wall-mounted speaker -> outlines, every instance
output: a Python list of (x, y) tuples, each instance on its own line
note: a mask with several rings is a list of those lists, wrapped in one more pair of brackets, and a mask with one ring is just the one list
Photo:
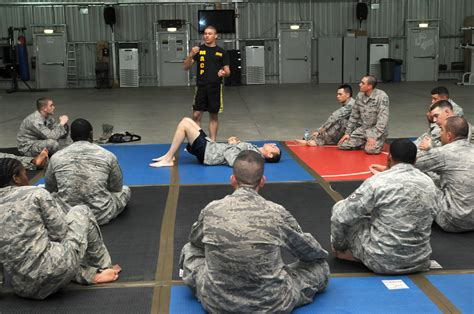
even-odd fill
[(368, 15), (368, 7), (367, 3), (359, 2), (356, 7), (356, 16), (359, 21), (366, 20)]
[(116, 19), (115, 8), (111, 6), (108, 6), (104, 8), (104, 17), (105, 23), (109, 25), (113, 25), (116, 23)]

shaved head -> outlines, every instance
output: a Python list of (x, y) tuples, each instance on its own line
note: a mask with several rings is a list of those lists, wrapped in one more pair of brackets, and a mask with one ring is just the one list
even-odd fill
[(246, 150), (241, 152), (240, 152), (235, 161), (233, 167), (233, 174), (239, 186), (248, 186), (254, 188), (258, 186), (263, 176), (264, 170), (264, 164), (265, 160), (260, 154), (254, 151)]

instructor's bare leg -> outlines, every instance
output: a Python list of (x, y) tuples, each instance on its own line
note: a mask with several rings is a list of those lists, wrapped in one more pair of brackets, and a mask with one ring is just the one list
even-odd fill
[(202, 111), (196, 111), (194, 110), (192, 114), (192, 118), (200, 128), (201, 125), (202, 113)]
[(215, 142), (217, 137), (218, 127), (218, 113), (209, 113), (209, 136), (211, 140)]
[(199, 136), (200, 132), (200, 128), (198, 124), (191, 119), (186, 117), (182, 119), (178, 125), (173, 139), (169, 151), (164, 155), (158, 158), (159, 161), (150, 164), (151, 167), (167, 167), (174, 166), (174, 155), (186, 138), (191, 146), (195, 139)]

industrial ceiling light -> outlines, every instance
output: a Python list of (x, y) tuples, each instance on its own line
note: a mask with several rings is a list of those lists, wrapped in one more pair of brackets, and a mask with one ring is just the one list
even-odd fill
[(419, 23), (418, 26), (421, 28), (425, 28), (429, 27), (429, 23), (425, 22), (427, 23), (424, 22), (423, 23)]
[(300, 29), (300, 25), (296, 24), (292, 24), (294, 25), (290, 25), (290, 29), (293, 30), (299, 30)]
[[(161, 28), (166, 29), (170, 32), (176, 31), (178, 29), (179, 29), (186, 23), (182, 20), (175, 19), (173, 20), (161, 20), (157, 21), (160, 23)], [(173, 28), (176, 30), (172, 30)]]
[(54, 30), (52, 29), (44, 29), (44, 34), (53, 34), (54, 32)]

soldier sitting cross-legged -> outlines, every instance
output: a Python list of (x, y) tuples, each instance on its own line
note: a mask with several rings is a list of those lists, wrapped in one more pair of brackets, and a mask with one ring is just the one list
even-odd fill
[(121, 270), (119, 265), (112, 265), (111, 258), (102, 238), (99, 227), (93, 215), (87, 206), (80, 205), (70, 208), (67, 215), (47, 190), (34, 186), (28, 186), (28, 180), (25, 169), (19, 160), (6, 158), (0, 160), (0, 263), (11, 276), (11, 282), (14, 292), (23, 297), (38, 299), (44, 299), (64, 286), (72, 280), (82, 284), (94, 284), (114, 281), (118, 279), (118, 274)]
[(347, 198), (335, 204), (332, 211), (331, 224), (331, 239), (334, 253), (337, 258), (361, 262), (374, 272), (384, 274), (401, 274), (428, 270), (430, 266), (431, 247), (430, 243), (431, 227), (436, 210), (436, 188), (431, 178), (414, 167), (417, 151), (416, 145), (407, 139), (393, 141), (391, 145), (387, 170), (379, 173), (363, 182), (361, 186)]
[[(295, 218), (282, 206), (266, 200), (257, 193), (264, 184), (264, 159), (258, 152), (247, 150), (241, 152), (235, 160), (230, 184), (236, 189), (233, 194), (209, 204), (202, 210), (197, 221), (193, 224), (189, 238), (190, 242), (183, 247), (179, 264), (183, 272), (183, 282), (191, 287), (205, 309), (212, 313), (221, 312), (260, 312), (264, 313), (289, 312), (294, 308), (312, 302), (315, 294), (325, 289), (329, 278), (329, 267), (325, 259), (328, 254), (311, 234), (303, 232)], [(285, 266), (281, 256), (281, 248), (287, 248), (299, 261)]]

